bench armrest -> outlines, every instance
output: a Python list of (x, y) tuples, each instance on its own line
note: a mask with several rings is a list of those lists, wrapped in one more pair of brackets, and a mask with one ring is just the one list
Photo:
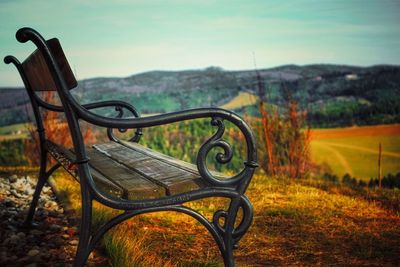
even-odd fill
[[(136, 128), (137, 129), (162, 125), (187, 120), (202, 118), (211, 118), (211, 125), (218, 127), (216, 133), (201, 146), (197, 156), (197, 167), (201, 176), (213, 185), (230, 187), (235, 186), (244, 191), (248, 185), (256, 167), (258, 166), (257, 161), (257, 149), (254, 134), (248, 125), (241, 117), (230, 111), (217, 108), (201, 108), (175, 112), (146, 117), (128, 118), (110, 118), (96, 114), (90, 111), (84, 106), (79, 105), (74, 99), (71, 99), (73, 108), (80, 118), (92, 124), (109, 128), (126, 129)], [(239, 128), (245, 138), (247, 147), (247, 157), (242, 170), (237, 174), (227, 179), (220, 179), (215, 177), (209, 170), (206, 164), (206, 160), (207, 156), (211, 150), (217, 147), (222, 148), (224, 152), (216, 155), (217, 162), (221, 164), (225, 164), (231, 161), (233, 154), (231, 146), (221, 138), (225, 129), (224, 120), (229, 121)]]
[[(110, 100), (106, 101), (96, 102), (84, 104), (82, 105), (85, 109), (90, 110), (101, 108), (110, 107), (114, 107), (118, 113), (117, 118), (121, 118), (123, 115), (123, 109), (127, 109), (134, 117), (140, 117), (139, 113), (134, 106), (126, 102), (119, 100)], [(54, 112), (66, 112), (62, 106), (56, 105), (43, 101), (40, 97), (33, 93), (33, 96), (40, 106), (45, 108)], [(139, 141), (142, 134), (142, 128), (137, 128), (133, 137), (129, 141), (135, 142)], [(117, 140), (112, 131), (113, 128), (107, 128), (107, 134), (110, 140), (118, 141)], [(120, 133), (126, 131), (125, 129), (119, 129)]]
[[(90, 110), (100, 108), (109, 107), (113, 107), (116, 109), (114, 110), (118, 112), (117, 118), (122, 118), (124, 114), (124, 109), (128, 110), (133, 116), (137, 118), (141, 116), (140, 115), (133, 105), (130, 104), (126, 102), (119, 100), (111, 100), (109, 101), (105, 101), (86, 104), (82, 106), (88, 110)], [(137, 142), (139, 141), (142, 134), (142, 128), (136, 128), (135, 134), (129, 141), (133, 142)], [(117, 141), (118, 139), (114, 136), (112, 127), (108, 127), (110, 128), (107, 128), (107, 134), (110, 140)], [(127, 130), (124, 128), (119, 128), (117, 129), (121, 132), (125, 132)]]

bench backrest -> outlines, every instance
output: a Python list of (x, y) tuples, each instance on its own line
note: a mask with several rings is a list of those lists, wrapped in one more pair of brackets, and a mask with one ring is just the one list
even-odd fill
[[(82, 135), (77, 118), (68, 102), (67, 97), (72, 97), (69, 91), (77, 86), (77, 81), (71, 69), (59, 42), (56, 38), (46, 40), (36, 31), (30, 28), (22, 28), (17, 31), (16, 37), (19, 42), (23, 43), (31, 41), (36, 45), (37, 49), (31, 54), (21, 63), (14, 56), (6, 56), (4, 60), (6, 64), (13, 63), (18, 70), (23, 81), (31, 102), (33, 111), (35, 118), (41, 146), (43, 148), (48, 136), (46, 136), (46, 123), (42, 120), (46, 119), (43, 115), (43, 111), (47, 110), (64, 113), (73, 142), (75, 152), (82, 158), (86, 158), (83, 145)], [(60, 104), (54, 104), (53, 100), (36, 93), (39, 91), (57, 91)]]
[[(52, 76), (50, 72), (43, 56), (39, 49), (36, 49), (22, 64), (23, 69), (27, 80), (32, 90), (39, 91), (56, 91), (56, 86)], [(73, 89), (77, 86), (77, 82), (75, 77), (71, 69), (60, 44), (59, 40), (55, 38), (46, 41), (60, 69), (69, 89)]]

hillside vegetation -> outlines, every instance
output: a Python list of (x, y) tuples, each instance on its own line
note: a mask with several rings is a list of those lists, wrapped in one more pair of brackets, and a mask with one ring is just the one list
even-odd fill
[[(326, 127), (359, 124), (376, 124), (400, 122), (400, 66), (389, 66), (357, 67), (334, 65), (316, 65), (302, 66), (288, 65), (277, 68), (258, 70), (262, 77), (266, 82), (265, 93), (268, 103), (279, 106), (283, 105), (282, 84), (287, 87), (296, 101), (300, 104), (300, 108), (308, 111), (308, 120), (313, 127)], [(74, 94), (84, 103), (103, 100), (118, 99), (125, 100), (135, 105), (141, 113), (160, 113), (198, 107), (223, 106), (240, 112), (258, 116), (258, 112), (253, 100), (249, 100), (248, 104), (254, 104), (246, 107), (227, 104), (242, 98), (246, 92), (255, 93), (257, 83), (254, 70), (238, 71), (226, 71), (217, 67), (211, 67), (203, 70), (179, 71), (155, 71), (138, 74), (123, 78), (95, 78), (80, 81), (77, 89), (73, 90)], [(28, 98), (22, 89), (1, 88), (0, 93), (0, 126), (27, 121), (25, 111)]]

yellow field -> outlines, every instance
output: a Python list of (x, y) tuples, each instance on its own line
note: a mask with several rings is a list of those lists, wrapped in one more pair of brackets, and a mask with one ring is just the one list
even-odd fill
[(378, 154), (379, 142), (382, 146), (382, 171), (383, 175), (400, 172), (400, 124), (394, 125), (385, 125), (328, 129), (317, 129), (312, 131), (311, 154), (313, 161), (320, 164), (324, 162), (329, 165), (333, 173), (341, 177), (346, 173), (361, 179), (368, 180), (372, 177), (377, 177), (378, 171)]
[(246, 106), (252, 105), (256, 103), (257, 101), (257, 97), (253, 94), (252, 94), (245, 92), (239, 92), (239, 95), (235, 97), (227, 103), (221, 106), (221, 108), (231, 110)]

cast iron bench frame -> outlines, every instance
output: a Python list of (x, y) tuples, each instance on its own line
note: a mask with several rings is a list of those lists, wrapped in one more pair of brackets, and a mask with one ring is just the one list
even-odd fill
[[(82, 201), (79, 241), (73, 266), (83, 266), (94, 246), (110, 228), (136, 215), (159, 211), (174, 211), (184, 213), (198, 220), (210, 233), (217, 244), (223, 258), (225, 266), (234, 266), (233, 249), (251, 225), (253, 214), (253, 208), (245, 193), (257, 166), (257, 150), (254, 136), (249, 126), (237, 115), (229, 111), (216, 108), (200, 108), (141, 118), (133, 106), (123, 101), (106, 101), (82, 105), (68, 91), (77, 86), (77, 82), (69, 66), (58, 40), (54, 38), (46, 41), (39, 33), (30, 28), (20, 28), (16, 34), (16, 39), (22, 43), (31, 41), (38, 47), (22, 64), (14, 56), (7, 56), (3, 59), (6, 64), (13, 63), (21, 76), (30, 99), (35, 117), (40, 144), (40, 170), (36, 187), (27, 217), (25, 221), (26, 226), (31, 226), (40, 193), (49, 176), (59, 167), (63, 167), (79, 179)], [(203, 144), (197, 153), (197, 173), (205, 181), (202, 187), (184, 192), (151, 199), (126, 199), (109, 194), (100, 189), (94, 180), (87, 148), (83, 139), (79, 119), (100, 127), (106, 127), (110, 142), (120, 142), (113, 133), (113, 129), (136, 129), (135, 135), (129, 142), (139, 142), (142, 128), (150, 127), (199, 118), (211, 118), (211, 124), (217, 128), (216, 133)], [(222, 138), (224, 131), (224, 120), (229, 121), (239, 128), (245, 139), (247, 147), (246, 160), (241, 171), (233, 176), (223, 179), (209, 170), (206, 164), (206, 158), (210, 151), (217, 147), (222, 148), (223, 152), (216, 155), (217, 162), (223, 164), (230, 162), (233, 155), (231, 146)], [(51, 111), (65, 113), (73, 143), (73, 149), (64, 148), (47, 140), (40, 109), (44, 108)], [(183, 205), (184, 203), (210, 197), (222, 197), (230, 200), (228, 210), (216, 210), (211, 222), (197, 211)], [(123, 212), (93, 231), (91, 223), (92, 207), (93, 199), (104, 205)], [(62, 105), (48, 103), (41, 99), (35, 91), (46, 91), (49, 90), (56, 91)], [(114, 118), (99, 115), (90, 110), (104, 107), (114, 107), (120, 114)], [(48, 154), (59, 161), (48, 169)], [(123, 109), (130, 112), (134, 117), (123, 118)], [(239, 210), (243, 212), (238, 222), (237, 214)], [(71, 165), (75, 166), (71, 172)]]

